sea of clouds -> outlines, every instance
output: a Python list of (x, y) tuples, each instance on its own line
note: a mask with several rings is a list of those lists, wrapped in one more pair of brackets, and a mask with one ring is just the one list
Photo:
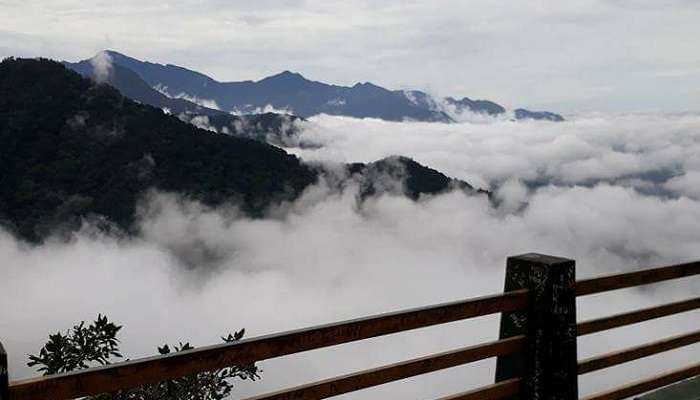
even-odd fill
[[(220, 336), (245, 326), (248, 337), (371, 314), (502, 292), (506, 256), (533, 251), (574, 258), (581, 278), (700, 258), (700, 114), (580, 114), (563, 123), (494, 121), (451, 124), (385, 121), (325, 116), (315, 117), (304, 123), (299, 138), (322, 146), (292, 150), (305, 160), (316, 163), (367, 162), (398, 153), (479, 187), (492, 190), (500, 205), (496, 207), (484, 196), (470, 196), (458, 191), (413, 201), (389, 194), (357, 204), (357, 188), (351, 185), (340, 193), (319, 182), (295, 202), (274, 207), (267, 218), (252, 220), (240, 214), (234, 205), (211, 209), (171, 193), (145, 193), (140, 210), (140, 235), (131, 238), (108, 236), (87, 225), (68, 242), (53, 239), (38, 247), (25, 244), (6, 232), (0, 232), (0, 339), (9, 351), (13, 379), (35, 374), (25, 365), (27, 353), (36, 353), (50, 333), (104, 313), (123, 325), (122, 348), (131, 358), (153, 354), (158, 344), (188, 340), (194, 345), (215, 344)], [(235, 396), (244, 396), (498, 338), (498, 320), (492, 316), (263, 362), (263, 381), (240, 385)], [(492, 382), (494, 361), (486, 361), (358, 392), (353, 398), (432, 398)], [(700, 295), (698, 277), (681, 281), (580, 299), (580, 320)], [(580, 358), (698, 329), (698, 311), (579, 339)], [(582, 392), (589, 393), (700, 359), (700, 346), (693, 346), (580, 378)]]

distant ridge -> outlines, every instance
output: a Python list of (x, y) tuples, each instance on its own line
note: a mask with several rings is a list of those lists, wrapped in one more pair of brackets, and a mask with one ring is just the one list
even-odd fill
[[(106, 83), (119, 90), (121, 94), (133, 100), (159, 108), (172, 114), (184, 121), (194, 125), (218, 132), (254, 139), (265, 142), (283, 143), (285, 138), (295, 133), (295, 125), (290, 123), (299, 119), (295, 116), (282, 115), (268, 112), (257, 114), (239, 116), (213, 108), (207, 107), (183, 98), (172, 98), (153, 88), (143, 80), (141, 76), (129, 68), (117, 63), (113, 62), (100, 78), (102, 83)], [(77, 72), (86, 78), (97, 79), (92, 59), (74, 63), (64, 61), (63, 65)]]
[[(416, 90), (408, 91), (387, 89), (368, 82), (358, 83), (350, 87), (334, 85), (307, 79), (298, 73), (287, 70), (257, 81), (219, 82), (204, 74), (171, 64), (160, 64), (144, 61), (110, 50), (103, 52), (111, 59), (112, 63), (129, 69), (137, 74), (151, 87), (172, 98), (201, 99), (214, 103), (224, 112), (250, 113), (259, 112), (269, 106), (279, 110), (286, 110), (303, 118), (319, 114), (340, 115), (361, 118), (377, 118), (392, 121), (410, 120), (436, 122), (453, 122), (449, 107), (458, 112), (470, 112), (492, 116), (506, 115), (506, 109), (497, 103), (487, 100), (472, 100), (466, 97), (460, 100), (452, 98), (436, 99), (424, 92)], [(562, 116), (549, 112), (534, 112), (523, 109), (513, 114), (514, 119), (540, 119), (552, 121), (564, 121)], [(90, 59), (76, 63), (65, 63), (72, 68), (77, 65), (90, 65)]]
[[(175, 114), (184, 113), (192, 113), (211, 116), (222, 114), (227, 114), (218, 110), (201, 106), (185, 99), (177, 98), (172, 98), (161, 93), (153, 88), (141, 78), (142, 77), (131, 69), (118, 63), (112, 63), (106, 74), (102, 78), (103, 82), (107, 83), (118, 89), (123, 95), (139, 102), (163, 109), (167, 109)], [(94, 66), (91, 60), (84, 60), (77, 63), (63, 62), (64, 65), (86, 77), (95, 78)]]

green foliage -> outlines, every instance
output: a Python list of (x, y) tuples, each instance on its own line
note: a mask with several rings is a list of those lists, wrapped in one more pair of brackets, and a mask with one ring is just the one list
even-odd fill
[(97, 319), (91, 324), (86, 326), (84, 321), (75, 326), (64, 334), (58, 332), (49, 336), (49, 340), (40, 351), (38, 356), (34, 355), (29, 356), (28, 366), (39, 366), (38, 370), (44, 372), (45, 375), (66, 372), (86, 368), (95, 363), (102, 365), (109, 364), (110, 357), (121, 357), (118, 348), (118, 340), (116, 336), (122, 327), (109, 322), (106, 316), (98, 315)]
[(145, 191), (152, 188), (179, 193), (208, 205), (235, 202), (251, 216), (260, 216), (268, 206), (277, 201), (293, 198), (316, 179), (316, 173), (293, 156), (278, 148), (257, 141), (218, 134), (199, 129), (157, 109), (127, 99), (111, 86), (95, 84), (56, 62), (38, 59), (5, 59), (0, 65), (0, 222), (20, 236), (31, 241), (39, 241), (60, 227), (72, 232), (86, 217), (103, 216), (126, 232), (135, 232), (135, 213), (138, 201)]
[[(106, 316), (98, 315), (98, 319), (88, 326), (83, 321), (64, 334), (59, 332), (49, 336), (49, 340), (40, 351), (38, 356), (30, 355), (28, 365), (35, 366), (46, 375), (83, 369), (93, 366), (110, 364), (112, 358), (122, 358), (118, 346), (119, 341), (116, 336), (122, 327), (108, 321)], [(241, 366), (232, 366), (217, 370), (203, 372), (144, 386), (96, 396), (87, 399), (92, 400), (220, 400), (229, 396), (234, 387), (232, 381), (236, 379), (247, 380), (258, 380), (260, 371), (255, 364)], [(167, 344), (157, 348), (160, 355), (176, 352), (191, 350), (195, 348), (189, 342), (171, 346)], [(226, 343), (234, 342), (243, 338), (246, 330), (242, 329), (221, 339)]]

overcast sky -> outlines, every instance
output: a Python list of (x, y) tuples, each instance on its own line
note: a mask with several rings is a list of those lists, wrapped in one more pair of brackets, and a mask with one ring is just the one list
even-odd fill
[(520, 106), (565, 112), (599, 110), (697, 110), (700, 99), (700, 6), (699, 0), (602, 0), (497, 2), (482, 0), (380, 2), (376, 1), (206, 1), (148, 2), (127, 0), (86, 2), (73, 0), (37, 1), (0, 1), (0, 56), (43, 56), (71, 60), (84, 59), (107, 47), (142, 59), (177, 64), (209, 74), (219, 80), (258, 79), (285, 69), (297, 71), (312, 79), (341, 84), (369, 81), (391, 88), (420, 88), (447, 95), (488, 98), (509, 106)]

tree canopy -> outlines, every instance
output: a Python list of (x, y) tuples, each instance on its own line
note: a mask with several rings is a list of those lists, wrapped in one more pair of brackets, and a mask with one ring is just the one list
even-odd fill
[(197, 128), (150, 106), (142, 105), (123, 97), (117, 90), (107, 85), (96, 84), (67, 69), (59, 63), (43, 59), (6, 59), (0, 63), (0, 199), (0, 220), (25, 239), (39, 240), (58, 224), (76, 223), (83, 217), (94, 215), (104, 216), (124, 230), (132, 229), (137, 201), (143, 190), (153, 188), (181, 193), (210, 205), (233, 201), (252, 216), (259, 215), (274, 201), (294, 197), (316, 180), (316, 172), (282, 149), (256, 141), (214, 133)]

